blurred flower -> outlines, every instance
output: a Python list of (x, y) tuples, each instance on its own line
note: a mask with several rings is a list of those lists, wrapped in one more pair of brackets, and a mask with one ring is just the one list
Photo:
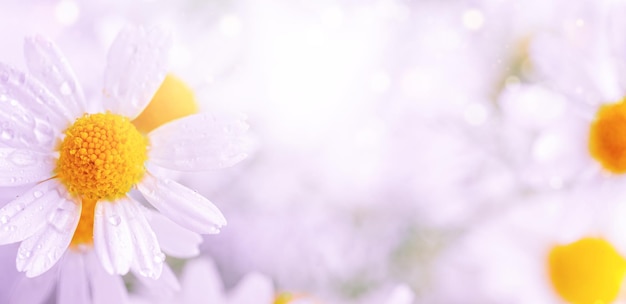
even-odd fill
[(146, 31), (142, 28), (128, 28), (121, 32), (111, 48), (105, 76), (103, 103), (87, 103), (71, 70), (58, 50), (50, 41), (38, 37), (26, 40), (25, 52), (32, 77), (6, 67), (2, 70), (6, 118), (3, 123), (4, 169), (3, 185), (10, 186), (41, 182), (0, 210), (2, 244), (23, 241), (18, 251), (17, 266), (30, 277), (39, 275), (53, 266), (69, 246), (76, 247), (93, 246), (104, 268), (111, 274), (125, 274), (131, 268), (141, 276), (156, 278), (160, 276), (165, 258), (156, 236), (148, 222), (145, 208), (126, 194), (135, 185), (148, 201), (182, 227), (200, 233), (216, 233), (226, 222), (219, 210), (205, 198), (172, 180), (156, 177), (154, 168), (163, 167), (178, 170), (194, 171), (229, 166), (243, 159), (238, 145), (239, 135), (247, 129), (241, 118), (198, 114), (167, 124), (148, 134), (148, 142), (129, 121), (141, 113), (165, 76), (168, 39), (158, 30)]
[(247, 274), (239, 283), (235, 288), (226, 293), (219, 274), (214, 263), (210, 259), (202, 258), (189, 261), (186, 265), (181, 277), (181, 291), (172, 299), (155, 298), (148, 295), (133, 297), (131, 303), (172, 303), (172, 301), (185, 304), (206, 303), (241, 304), (253, 303), (266, 304), (270, 304), (274, 302), (274, 291), (271, 280), (266, 276), (256, 273)]
[(453, 288), (454, 292), (448, 294), (438, 293), (440, 302), (453, 302), (471, 296), (474, 303), (559, 303), (563, 301), (572, 303), (613, 303), (620, 294), (626, 272), (626, 243), (621, 235), (625, 225), (616, 220), (623, 217), (626, 209), (616, 203), (626, 198), (626, 193), (621, 190), (600, 194), (585, 188), (574, 191), (530, 196), (518, 199), (516, 206), (504, 212), (496, 213), (477, 224), (455, 243), (439, 262), (441, 272), (437, 275), (440, 287)]

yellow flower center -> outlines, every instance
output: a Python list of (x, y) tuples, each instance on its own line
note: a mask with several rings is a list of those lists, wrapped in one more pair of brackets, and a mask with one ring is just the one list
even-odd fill
[(593, 158), (597, 160), (607, 170), (613, 173), (626, 173), (626, 99), (618, 103), (605, 105), (601, 106), (596, 115), (596, 117), (591, 126), (589, 138), (589, 150)]
[(147, 107), (133, 122), (133, 123), (140, 132), (147, 133), (160, 126), (172, 120), (196, 113), (198, 112), (198, 108), (193, 91), (182, 80), (169, 73), (160, 87)]
[(549, 252), (548, 263), (549, 274), (553, 287), (558, 295), (568, 302), (576, 304), (589, 304), (610, 303), (615, 300), (620, 290), (626, 271), (626, 261), (615, 249), (611, 244), (604, 240), (596, 238), (584, 238), (570, 244), (556, 246)]
[(56, 169), (58, 177), (67, 188), (70, 193), (84, 200), (114, 200), (124, 196), (143, 177), (145, 170), (144, 163), (147, 158), (147, 141), (130, 122), (126, 117), (109, 113), (101, 113), (97, 114), (86, 114), (82, 117), (77, 119), (74, 124), (65, 131), (65, 138), (60, 147), (60, 153)]

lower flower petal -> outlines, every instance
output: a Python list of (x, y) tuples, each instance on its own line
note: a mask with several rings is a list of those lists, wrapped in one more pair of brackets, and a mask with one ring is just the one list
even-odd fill
[(124, 201), (114, 202), (101, 201), (97, 203), (95, 210), (93, 235), (94, 237), (94, 248), (105, 270), (110, 274), (117, 274), (124, 275), (129, 271), (133, 256), (133, 247), (131, 233), (128, 222), (125, 220), (130, 216), (125, 214)]
[(62, 187), (57, 180), (52, 179), (37, 185), (0, 209), (0, 244), (7, 244), (21, 241), (31, 236), (46, 225), (46, 218), (52, 209), (60, 202), (68, 201), (62, 194)]
[(218, 233), (220, 228), (226, 224), (226, 220), (218, 208), (207, 199), (196, 192), (171, 180), (162, 178), (157, 178), (147, 172), (142, 181), (137, 185), (139, 190), (148, 201), (161, 212), (168, 217), (181, 226), (195, 232), (203, 234), (214, 233)]
[(56, 206), (57, 208), (50, 213), (45, 227), (35, 234), (22, 242), (18, 250), (18, 254), (16, 262), (18, 271), (25, 272), (27, 277), (35, 277), (49, 270), (59, 259), (64, 253), (68, 247), (80, 218), (81, 206), (68, 198), (60, 201)]

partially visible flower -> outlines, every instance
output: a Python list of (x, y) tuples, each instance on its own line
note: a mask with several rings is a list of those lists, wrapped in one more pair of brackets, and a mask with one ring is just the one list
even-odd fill
[(170, 303), (174, 302), (184, 304), (207, 303), (234, 304), (247, 304), (251, 303), (266, 304), (271, 304), (274, 300), (274, 289), (270, 278), (258, 273), (251, 273), (246, 275), (232, 290), (225, 292), (221, 278), (214, 263), (210, 259), (200, 258), (188, 262), (181, 276), (181, 291), (173, 298), (159, 298), (153, 297), (149, 294), (134, 296), (131, 302), (136, 304), (151, 303)]
[(1, 133), (2, 140), (0, 184), (7, 187), (37, 182), (33, 188), (0, 210), (0, 244), (23, 241), (18, 251), (17, 268), (31, 278), (51, 269), (69, 246), (79, 248), (93, 246), (105, 270), (111, 274), (125, 274), (131, 269), (140, 276), (159, 278), (165, 256), (146, 216), (147, 209), (128, 194), (131, 189), (137, 188), (152, 205), (190, 233), (216, 233), (226, 222), (220, 211), (209, 201), (195, 192), (171, 180), (156, 176), (161, 167), (183, 171), (195, 171), (230, 166), (245, 157), (241, 150), (240, 137), (247, 127), (240, 117), (220, 117), (203, 113), (175, 120), (143, 136), (130, 121), (142, 112), (165, 77), (169, 39), (157, 30), (130, 27), (122, 31), (111, 48), (105, 73), (102, 103), (87, 102), (67, 62), (52, 42), (40, 37), (26, 39), (25, 53), (31, 76), (5, 66), (0, 69)]
[(624, 217), (626, 209), (616, 204), (626, 197), (624, 191), (615, 191), (605, 195), (587, 187), (571, 193), (553, 193), (524, 198), (516, 207), (501, 213), (476, 225), (461, 238), (438, 263), (438, 280), (443, 288), (437, 299), (442, 302), (453, 302), (471, 297), (475, 303), (615, 303), (622, 299), (624, 280), (626, 276), (626, 244), (622, 239), (623, 224), (615, 220)]

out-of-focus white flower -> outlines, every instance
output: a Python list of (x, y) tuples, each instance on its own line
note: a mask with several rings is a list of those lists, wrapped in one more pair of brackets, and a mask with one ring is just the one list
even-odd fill
[(3, 244), (22, 241), (18, 251), (17, 268), (31, 278), (49, 270), (70, 246), (93, 246), (104, 268), (111, 274), (125, 274), (130, 269), (141, 276), (156, 278), (160, 276), (165, 256), (146, 216), (147, 210), (127, 194), (133, 187), (137, 188), (150, 203), (190, 233), (216, 233), (226, 222), (219, 210), (209, 201), (195, 192), (171, 180), (155, 176), (155, 168), (163, 167), (176, 170), (193, 171), (229, 166), (243, 158), (238, 141), (247, 126), (239, 117), (218, 117), (206, 114), (197, 114), (165, 125), (149, 133), (146, 138), (129, 122), (142, 112), (165, 77), (168, 39), (161, 31), (130, 27), (121, 32), (111, 48), (104, 77), (103, 102), (86, 102), (79, 84), (66, 61), (52, 42), (40, 37), (26, 39), (25, 52), (31, 76), (5, 66), (0, 74), (2, 93), (0, 97), (4, 101), (2, 131), (2, 186), (13, 186), (38, 182), (34, 187), (0, 210), (0, 237)]
[(523, 178), (533, 184), (553, 184), (557, 188), (591, 180), (621, 180), (621, 174), (626, 172), (626, 146), (623, 139), (626, 110), (624, 99), (626, 92), (624, 49), (623, 35), (611, 35), (612, 31), (619, 31), (624, 29), (617, 12), (623, 11), (623, 5), (609, 2), (599, 1), (578, 3), (564, 11), (562, 19), (554, 33), (538, 33), (531, 41), (529, 52), (536, 75), (542, 82), (542, 87), (535, 85), (520, 85), (510, 86), (501, 100), (506, 117), (512, 118), (515, 125), (529, 134), (528, 152), (530, 156)]
[(248, 274), (231, 290), (225, 292), (222, 281), (215, 265), (211, 260), (204, 258), (201, 258), (189, 261), (186, 265), (181, 277), (181, 291), (172, 298), (153, 298), (148, 295), (144, 296), (139, 295), (133, 297), (131, 303), (171, 303), (173, 302), (185, 304), (206, 303), (241, 304), (254, 303), (265, 304), (269, 304), (273, 303), (275, 298), (273, 285), (271, 279), (259, 273), (252, 273)]
[(622, 236), (624, 225), (617, 220), (622, 218), (626, 209), (617, 204), (626, 197), (622, 190), (599, 194), (590, 187), (570, 192), (539, 195), (532, 197), (518, 198), (515, 208), (489, 215), (460, 238), (438, 262), (436, 266), (439, 270), (437, 277), (439, 291), (433, 289), (434, 301), (445, 303), (468, 299), (470, 303), (579, 303), (613, 303), (623, 295), (621, 288), (626, 274), (626, 244)]

